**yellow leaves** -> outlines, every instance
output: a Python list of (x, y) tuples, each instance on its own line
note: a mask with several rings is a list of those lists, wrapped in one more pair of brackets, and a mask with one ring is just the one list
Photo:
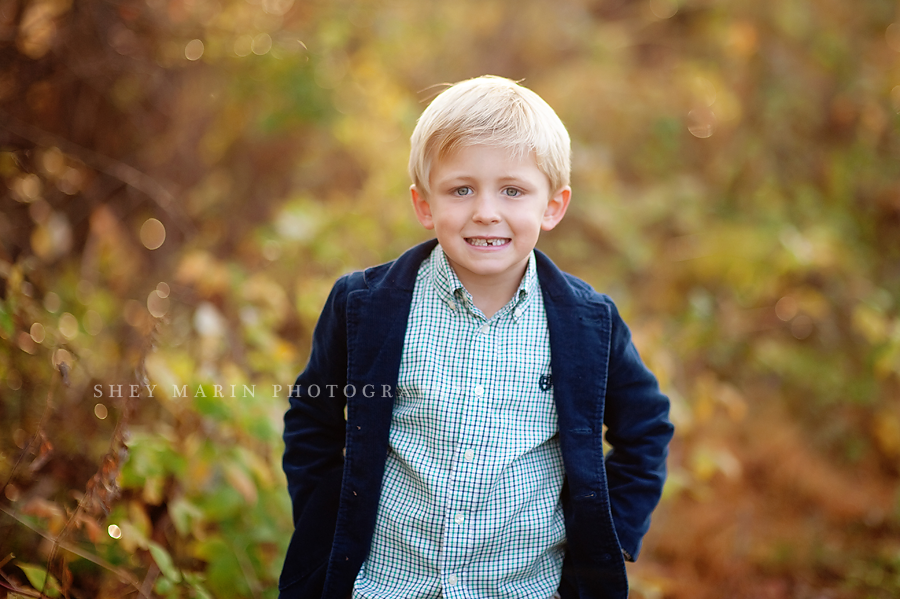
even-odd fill
[(738, 478), (742, 472), (742, 467), (740, 462), (734, 454), (725, 447), (715, 447), (707, 445), (700, 445), (691, 453), (689, 465), (694, 477), (698, 480), (704, 482), (711, 480), (716, 474), (720, 473), (731, 479)]
[(710, 491), (709, 484), (719, 475), (731, 480), (740, 479), (744, 468), (734, 451), (736, 443), (732, 433), (744, 426), (748, 413), (747, 400), (742, 391), (732, 384), (721, 380), (712, 372), (707, 371), (696, 376), (694, 386), (687, 402), (682, 399), (678, 393), (672, 393), (672, 418), (676, 425), (676, 435), (681, 442), (686, 444), (684, 461), (679, 466), (673, 463), (672, 467), (676, 474), (668, 493), (688, 491), (700, 498)]
[(883, 409), (875, 414), (872, 424), (872, 432), (875, 443), (877, 447), (887, 458), (895, 463), (900, 460), (900, 414), (895, 410)]
[(295, 361), (298, 357), (296, 348), (291, 344), (279, 338), (273, 347), (272, 346), (274, 360), (279, 364), (283, 364), (287, 365)]
[[(71, 250), (73, 237), (71, 227), (65, 214), (49, 210), (47, 217), (42, 218), (31, 234), (31, 247), (35, 254), (45, 262), (51, 262), (65, 255)], [(44, 205), (36, 203), (32, 205)]]
[(273, 224), (278, 233), (283, 239), (304, 242), (310, 242), (327, 223), (328, 216), (319, 204), (311, 199), (303, 197), (285, 204), (279, 212)]
[(729, 54), (737, 58), (746, 59), (753, 55), (757, 50), (759, 42), (759, 32), (752, 22), (740, 20), (731, 23), (726, 30), (726, 48)]
[(806, 268), (812, 267), (825, 270), (836, 268), (848, 262), (848, 258), (845, 241), (833, 227), (826, 223), (821, 223), (801, 231), (792, 226), (785, 226), (778, 235), (782, 246), (789, 251), (799, 267)]
[[(218, 127), (210, 128), (199, 142), (197, 150), (205, 163), (209, 166), (213, 166), (220, 162), (232, 145), (239, 139), (247, 120), (245, 110), (237, 105), (233, 105), (223, 112), (223, 117)], [(198, 207), (204, 204), (194, 202), (192, 207)]]
[(276, 328), (284, 321), (290, 306), (285, 290), (274, 280), (262, 273), (257, 273), (249, 278), (241, 287), (241, 298), (246, 302), (254, 304), (262, 308), (262, 321), (270, 327)]
[(271, 465), (264, 460), (257, 454), (246, 448), (241, 447), (237, 450), (239, 458), (245, 467), (254, 477), (261, 488), (271, 489), (275, 482)]
[(99, 543), (105, 540), (104, 535), (104, 531), (96, 519), (86, 515), (82, 512), (78, 512), (75, 517), (74, 523), (87, 537), (92, 543)]
[(67, 517), (64, 511), (58, 504), (39, 497), (33, 497), (22, 507), (21, 512), (27, 515), (32, 515), (47, 520), (47, 528), (53, 534), (57, 534), (61, 531), (65, 524)]
[(853, 330), (864, 338), (873, 348), (877, 348), (873, 365), (873, 372), (880, 380), (893, 376), (900, 376), (900, 320), (888, 316), (882, 308), (874, 303), (861, 302), (852, 308), (852, 322)]
[(318, 319), (319, 315), (334, 281), (322, 278), (307, 277), (296, 281), (294, 292), (296, 299), (295, 308), (299, 314), (301, 321), (308, 326), (314, 326)]
[(144, 504), (137, 501), (130, 501), (128, 504), (128, 511), (129, 521), (135, 528), (143, 538), (149, 538), (152, 533), (152, 523), (148, 515)]
[(223, 465), (224, 472), (226, 479), (233, 488), (239, 492), (246, 502), (251, 505), (255, 504), (258, 498), (256, 486), (245, 470), (237, 464), (232, 462), (229, 462)]
[(84, 254), (83, 268), (88, 272), (101, 272), (107, 276), (107, 280), (113, 289), (119, 289), (132, 277), (133, 273), (140, 270), (140, 258), (128, 231), (124, 230), (116, 214), (107, 205), (102, 205), (93, 211), (90, 217), (90, 238)]
[(57, 32), (56, 19), (68, 11), (71, 6), (71, 0), (32, 0), (26, 8), (22, 18), (16, 42), (18, 49), (24, 54), (33, 59), (38, 59), (45, 55), (53, 46)]
[(720, 411), (727, 415), (730, 420), (737, 422), (743, 420), (747, 411), (747, 403), (742, 393), (733, 385), (719, 381), (712, 373), (704, 373), (696, 378), (692, 402), (694, 423), (701, 424), (707, 423), (712, 420), (715, 414)]
[(182, 284), (193, 285), (197, 291), (205, 297), (209, 297), (221, 293), (225, 293), (229, 289), (230, 277), (226, 266), (215, 259), (211, 253), (201, 250), (187, 252), (181, 260), (176, 272), (175, 279)]
[(875, 346), (885, 343), (891, 339), (900, 342), (900, 324), (895, 320), (887, 317), (882, 309), (869, 303), (860, 303), (853, 307), (852, 316), (852, 324), (855, 331), (864, 337), (869, 344)]
[(234, 455), (225, 460), (222, 466), (225, 477), (228, 482), (242, 497), (247, 504), (252, 505), (256, 504), (260, 490), (270, 490), (274, 488), (275, 480), (270, 463), (266, 463), (260, 456), (246, 448), (238, 447)]

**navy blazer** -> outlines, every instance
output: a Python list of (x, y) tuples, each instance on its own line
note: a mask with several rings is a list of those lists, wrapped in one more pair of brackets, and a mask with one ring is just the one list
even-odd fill
[[(346, 599), (369, 550), (381, 491), (393, 405), (405, 333), (417, 271), (437, 242), (432, 240), (412, 248), (395, 261), (341, 277), (333, 288), (315, 329), (309, 362), (292, 389), (285, 420), (283, 465), (292, 502), (295, 527), (279, 583), (281, 599)], [(559, 270), (542, 252), (536, 252), (536, 263), (549, 327), (552, 379), (559, 422), (560, 443), (566, 477), (561, 499), (564, 507), (567, 543), (560, 593), (564, 599), (626, 599), (628, 592), (624, 554), (636, 558), (664, 484), (667, 448), (674, 429), (668, 417), (669, 403), (651, 372), (644, 366), (612, 301), (582, 281)], [(603, 425), (612, 450), (604, 457)]]

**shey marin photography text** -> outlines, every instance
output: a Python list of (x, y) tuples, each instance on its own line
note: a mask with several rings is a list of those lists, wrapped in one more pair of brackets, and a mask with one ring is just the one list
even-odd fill
[[(312, 384), (305, 387), (299, 385), (285, 386), (274, 384), (270, 386), (273, 398), (284, 397), (285, 392), (292, 396), (303, 394), (311, 398), (333, 398), (341, 394), (349, 399), (358, 395), (367, 398), (373, 398), (380, 390), (380, 397), (390, 397), (394, 394), (391, 385), (381, 385), (367, 384), (359, 386), (348, 384), (343, 386), (335, 384)], [(218, 384), (182, 385), (172, 384), (171, 398), (191, 397), (256, 397), (257, 385)], [(153, 398), (159, 386), (147, 384), (95, 384), (93, 388), (94, 398), (135, 398), (143, 396)]]

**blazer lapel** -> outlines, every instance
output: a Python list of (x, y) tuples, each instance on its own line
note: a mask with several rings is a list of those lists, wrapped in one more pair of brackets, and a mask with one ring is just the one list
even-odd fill
[(539, 277), (544, 298), (550, 336), (552, 377), (559, 424), (561, 445), (570, 493), (575, 497), (597, 495), (604, 484), (602, 432), (604, 399), (606, 391), (611, 333), (611, 316), (608, 306), (594, 298), (595, 294), (574, 289), (562, 272), (543, 254), (537, 252)]
[(581, 597), (597, 597), (596, 588), (615, 589), (627, 589), (622, 555), (609, 553), (609, 548), (618, 545), (607, 488), (603, 442), (603, 426), (610, 354), (612, 319), (610, 307), (592, 290), (580, 283), (574, 284), (544, 256), (540, 255), (539, 271), (550, 335), (552, 376), (560, 430), (560, 443), (566, 475), (566, 481), (562, 498), (571, 560), (564, 569), (563, 578), (578, 586)]

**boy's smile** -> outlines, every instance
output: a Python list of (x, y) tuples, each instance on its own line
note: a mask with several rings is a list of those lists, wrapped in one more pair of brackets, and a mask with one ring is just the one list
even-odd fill
[(571, 192), (568, 185), (552, 194), (548, 177), (539, 169), (532, 153), (517, 157), (511, 149), (480, 144), (464, 146), (442, 159), (436, 159), (431, 170), (429, 184), (431, 191), (427, 198), (415, 185), (411, 187), (412, 200), (419, 222), (428, 229), (433, 229), (450, 263), (463, 285), (475, 296), (479, 290), (493, 289), (505, 295), (504, 304), (512, 296), (524, 273), (530, 253), (535, 246), (541, 230), (550, 230), (561, 220), (567, 208)]

